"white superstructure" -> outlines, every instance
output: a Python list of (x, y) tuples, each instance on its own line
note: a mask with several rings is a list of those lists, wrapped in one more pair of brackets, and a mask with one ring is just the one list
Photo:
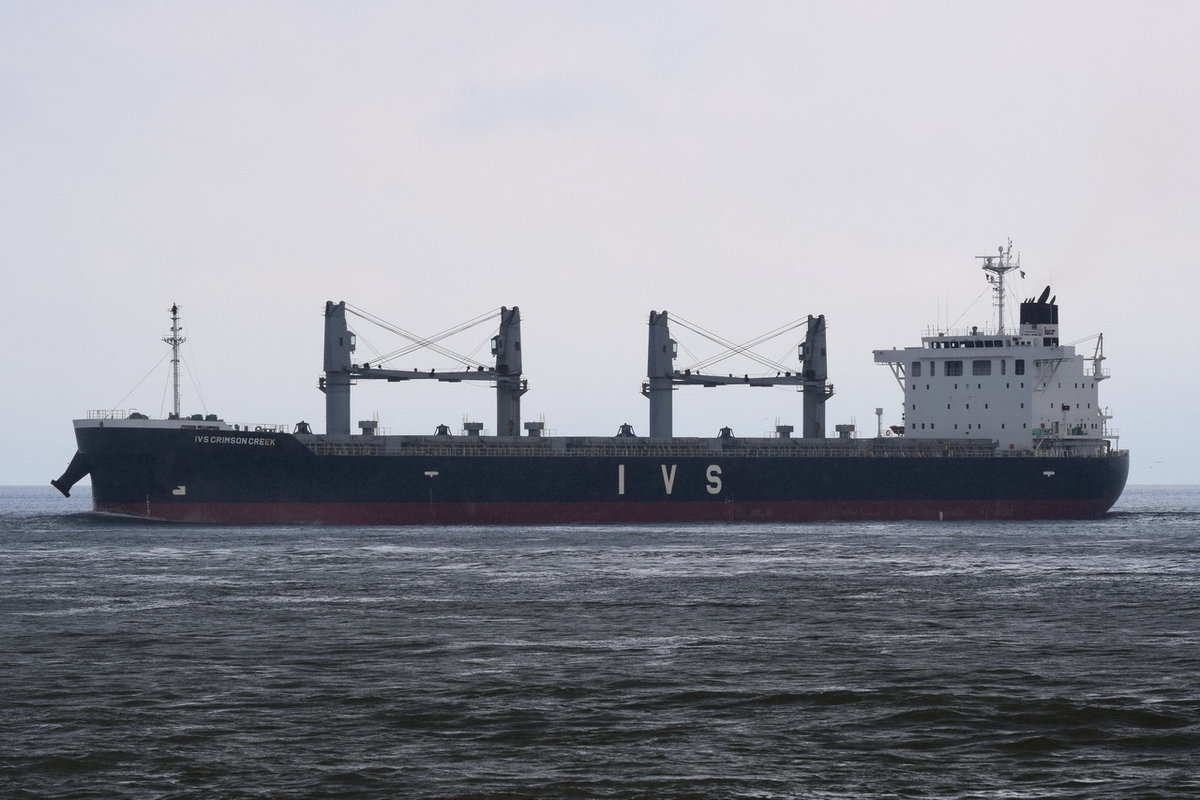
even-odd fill
[[(1021, 302), (1019, 331), (1006, 330), (1003, 321), (990, 331), (975, 327), (963, 332), (940, 331), (924, 336), (919, 347), (874, 351), (874, 362), (890, 365), (904, 392), (903, 435), (912, 438), (973, 438), (997, 441), (999, 451), (1065, 449), (1080, 453), (1108, 451), (1110, 444), (1105, 424), (1108, 417), (1098, 401), (1098, 386), (1106, 376), (1102, 368), (1102, 335), (1098, 338), (1094, 354), (1087, 359), (1072, 346), (1060, 345), (1058, 307), (1048, 288), (1037, 298)], [(1004, 275), (1017, 267), (1012, 263), (1011, 244), (997, 256), (987, 257), (984, 266), (999, 298), (1004, 298)]]

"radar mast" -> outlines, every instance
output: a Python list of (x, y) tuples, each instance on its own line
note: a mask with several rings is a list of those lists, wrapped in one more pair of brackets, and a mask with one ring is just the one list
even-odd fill
[(1019, 268), (1019, 253), (1015, 262), (1012, 255), (1012, 242), (1010, 238), (1006, 247), (1000, 245), (997, 256), (977, 256), (976, 258), (984, 260), (983, 270), (989, 273), (987, 280), (993, 284), (993, 292), (999, 316), (997, 335), (1005, 335), (1005, 278), (1006, 274)]

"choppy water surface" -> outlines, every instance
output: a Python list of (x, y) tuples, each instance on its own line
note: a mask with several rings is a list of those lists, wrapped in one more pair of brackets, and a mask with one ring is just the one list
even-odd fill
[(0, 489), (0, 796), (67, 798), (519, 798), (1190, 798), (1200, 795), (1200, 488), (1131, 487), (1113, 515), (1095, 522), (421, 528), (195, 527), (116, 522), (86, 515), (87, 495), (66, 501), (51, 489)]

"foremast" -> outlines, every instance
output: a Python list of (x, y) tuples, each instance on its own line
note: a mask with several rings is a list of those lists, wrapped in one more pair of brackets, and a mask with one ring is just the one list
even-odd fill
[(180, 347), (187, 339), (181, 335), (179, 309), (178, 305), (173, 303), (170, 309), (171, 315), (171, 336), (163, 337), (162, 341), (171, 346), (172, 355), (171, 359), (173, 391), (173, 410), (169, 419), (179, 419), (181, 402), (180, 389)]

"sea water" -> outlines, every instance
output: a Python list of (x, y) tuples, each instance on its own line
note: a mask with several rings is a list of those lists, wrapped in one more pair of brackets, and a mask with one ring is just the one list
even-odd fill
[(1200, 786), (1200, 487), (1130, 487), (1114, 511), (1099, 521), (1038, 522), (629, 525), (437, 528), (215, 527), (118, 521), (90, 515), (86, 486), (68, 500), (42, 487), (0, 489), (0, 797), (25, 798), (1194, 798)]

